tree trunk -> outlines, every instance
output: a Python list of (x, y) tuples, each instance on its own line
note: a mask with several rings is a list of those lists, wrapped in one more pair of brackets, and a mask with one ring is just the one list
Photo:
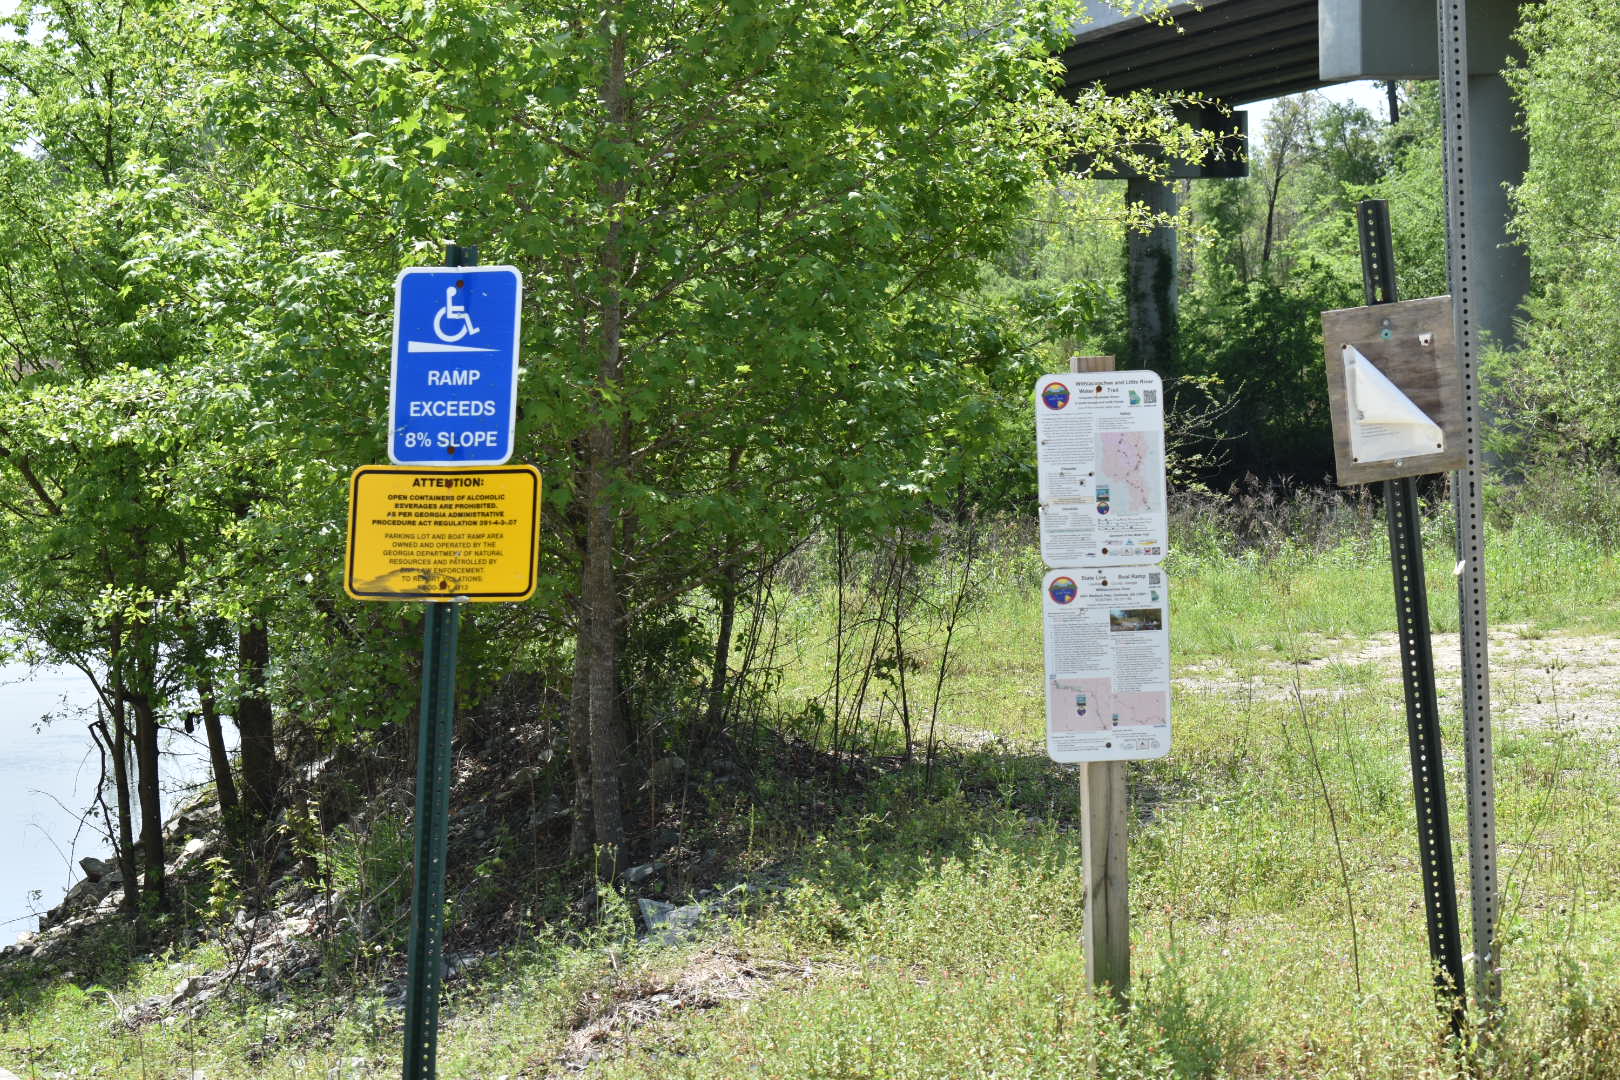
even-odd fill
[[(734, 537), (728, 536), (725, 546), (725, 557), (721, 569), (719, 624), (706, 706), (703, 734), (704, 743), (720, 734), (724, 718), (727, 682), (729, 674), (729, 652), (733, 636), (739, 571), (737, 545)], [(742, 458), (742, 448), (734, 446), (729, 452), (727, 464), (727, 482), (735, 481)]]
[[(603, 279), (598, 383), (600, 412), (590, 436), (587, 487), (587, 536), (582, 585), (588, 652), (593, 818), (599, 877), (615, 879), (625, 864), (620, 781), (623, 742), (616, 705), (615, 512), (607, 491), (620, 451), (609, 402), (623, 379), (622, 337), (623, 319), (623, 223), (615, 216), (611, 219), (599, 255)], [(605, 15), (601, 27), (610, 41), (608, 69), (601, 97), (609, 129), (621, 134), (628, 115), (625, 94), (626, 32)], [(614, 215), (626, 200), (627, 180), (604, 173), (598, 185), (604, 206)]]
[[(611, 881), (623, 869), (624, 845), (620, 784), (623, 739), (620, 732), (616, 695), (616, 637), (613, 624), (612, 545), (610, 522), (604, 528), (600, 520), (611, 516), (611, 508), (593, 505), (585, 577), (589, 629), (587, 642), (588, 698), (594, 839), (598, 852), (598, 875)], [(600, 500), (604, 467), (593, 462), (591, 486)]]
[[(128, 765), (129, 742), (125, 701), (115, 696), (110, 708), (113, 725), (110, 734), (106, 727), (106, 714), (102, 713), (98, 721), (112, 758), (117, 814), (117, 837), (115, 856), (123, 879), (121, 906), (126, 913), (133, 914), (139, 910), (138, 874), (134, 847), (131, 792)], [(115, 680), (113, 690), (116, 696), (121, 690), (121, 685)]]
[(737, 569), (733, 560), (728, 562), (724, 569), (720, 593), (720, 619), (716, 640), (712, 672), (707, 697), (703, 736), (705, 745), (721, 733), (724, 718), (727, 682), (729, 673), (729, 652), (734, 631), (737, 591)]
[(1302, 105), (1294, 104), (1274, 116), (1268, 126), (1266, 134), (1269, 146), (1269, 162), (1271, 175), (1267, 191), (1267, 200), (1263, 244), (1261, 254), (1261, 275), (1265, 274), (1273, 255), (1277, 210), (1280, 199), (1280, 188), (1291, 162), (1292, 151), (1297, 148), (1303, 149), (1309, 137), (1309, 122)]
[(895, 584), (892, 627), (895, 652), (895, 665), (901, 724), (904, 743), (902, 758), (903, 763), (909, 765), (913, 757), (913, 735), (906, 675), (907, 658), (903, 643), (904, 599), (906, 562), (898, 562), (899, 576)]
[(577, 635), (568, 717), (569, 749), (574, 779), (574, 798), (573, 819), (570, 840), (570, 854), (577, 857), (589, 852), (594, 841), (593, 788), (591, 750), (589, 657), (590, 645), (586, 629), (589, 619), (585, 609), (588, 605), (581, 600), (579, 616), (580, 629)]
[(1277, 155), (1276, 169), (1267, 193), (1267, 203), (1261, 259), (1262, 274), (1268, 266), (1272, 252), (1277, 203), (1279, 199), (1286, 153), (1286, 147)]
[(211, 675), (200, 674), (198, 680), (199, 707), (203, 719), (222, 822), (228, 835), (234, 836), (238, 824), (239, 802), (229, 755), (225, 742), (216, 692)]
[[(135, 749), (138, 773), (137, 780), (141, 817), (141, 840), (144, 869), (142, 897), (149, 910), (163, 910), (166, 905), (165, 880), (165, 857), (159, 771), (158, 727), (153, 698), (150, 693), (135, 692), (129, 695), (129, 701), (135, 715)], [(142, 680), (143, 687), (150, 688), (150, 680)]]
[(236, 720), (240, 736), (240, 757), (242, 772), (241, 804), (244, 818), (252, 829), (262, 829), (273, 820), (276, 807), (277, 767), (273, 737), (273, 716), (270, 702), (264, 690), (270, 655), (268, 631), (263, 625), (249, 625), (238, 632), (238, 653), (241, 684), (236, 711)]
[(199, 709), (202, 718), (222, 821), (228, 835), (234, 835), (238, 812), (238, 795), (221, 722), (218, 696), (201, 626), (192, 622), (182, 633), (188, 663), (194, 671)]
[(109, 707), (114, 723), (112, 743), (119, 818), (119, 839), (116, 855), (123, 878), (122, 908), (127, 914), (136, 915), (139, 910), (138, 875), (133, 834), (132, 794), (129, 771), (130, 745), (127, 705), (127, 687), (124, 672), (124, 636), (122, 620), (116, 617), (109, 626)]

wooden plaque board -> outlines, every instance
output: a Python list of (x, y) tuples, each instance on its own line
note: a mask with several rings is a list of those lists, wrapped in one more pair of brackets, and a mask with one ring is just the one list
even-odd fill
[[(1466, 463), (1461, 376), (1456, 349), (1450, 295), (1391, 303), (1322, 312), (1324, 352), (1337, 477), (1340, 486), (1364, 484), (1382, 480), (1454, 471)], [(1445, 449), (1398, 460), (1356, 462), (1351, 455), (1349, 406), (1342, 350), (1345, 345), (1353, 346), (1443, 430)]]

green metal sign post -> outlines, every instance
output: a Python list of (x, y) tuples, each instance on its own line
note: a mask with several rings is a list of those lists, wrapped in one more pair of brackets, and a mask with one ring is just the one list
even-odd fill
[[(407, 964), (403, 1080), (435, 1080), (439, 1003), (441, 983), (449, 806), (457, 649), (461, 602), (425, 603), (415, 824), (415, 874)], [(447, 249), (447, 266), (476, 265), (477, 248), (450, 245)]]
[(415, 879), (407, 963), (404, 1080), (433, 1080), (435, 1073), (444, 913), (455, 679), (460, 603), (430, 603), (425, 605), (423, 663), (415, 819)]

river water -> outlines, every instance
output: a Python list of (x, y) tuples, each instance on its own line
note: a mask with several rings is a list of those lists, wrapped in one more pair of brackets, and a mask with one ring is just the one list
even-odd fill
[[(38, 927), (34, 916), (54, 905), (81, 876), (77, 861), (84, 856), (111, 857), (100, 812), (80, 825), (81, 815), (93, 804), (102, 769), (100, 757), (85, 725), (93, 716), (95, 694), (86, 676), (74, 670), (0, 666), (0, 944), (8, 944), (17, 934)], [(177, 730), (164, 740), (165, 810), (190, 780), (205, 775), (206, 757), (199, 726), (196, 740)]]

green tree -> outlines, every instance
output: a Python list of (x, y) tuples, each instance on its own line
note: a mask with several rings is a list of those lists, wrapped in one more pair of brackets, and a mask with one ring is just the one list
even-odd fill
[[(1227, 471), (1317, 481), (1331, 471), (1331, 446), (1322, 373), (1321, 310), (1361, 304), (1362, 293), (1353, 205), (1362, 197), (1390, 198), (1401, 280), (1407, 296), (1429, 295), (1435, 250), (1426, 229), (1438, 178), (1438, 150), (1429, 155), (1429, 144), (1438, 141), (1437, 110), (1418, 103), (1395, 128), (1380, 126), (1366, 109), (1309, 93), (1277, 102), (1269, 116), (1245, 179), (1195, 181), (1188, 215), (1192, 271), (1184, 275), (1180, 370), (1218, 380), (1229, 395)], [(1444, 280), (1443, 192), (1441, 188), (1439, 270)]]
[(1520, 36), (1526, 50), (1525, 62), (1507, 73), (1523, 109), (1532, 155), (1523, 183), (1512, 193), (1516, 233), (1530, 255), (1534, 282), (1517, 352), (1496, 356), (1489, 367), (1496, 412), (1502, 417), (1494, 436), (1500, 449), (1532, 467), (1539, 461), (1567, 475), (1568, 466), (1611, 470), (1620, 438), (1620, 310), (1614, 300), (1620, 274), (1620, 136), (1612, 123), (1613, 105), (1620, 92), (1620, 73), (1603, 59), (1620, 47), (1620, 14), (1607, 5), (1583, 5), (1553, 0), (1527, 8)]
[[(632, 3), (535, 12), (458, 3), (388, 6), (346, 15), (306, 2), (222, 10), (221, 51), (230, 60), (216, 102), (241, 153), (254, 146), (297, 188), (341, 177), (327, 204), (343, 224), (300, 218), (325, 237), (374, 233), (480, 241), (486, 258), (515, 261), (527, 270), (523, 451), (551, 468), (550, 520), (578, 583), (560, 591), (575, 634), (574, 756), (593, 840), (614, 870), (624, 852), (620, 785), (635, 692), (622, 659), (639, 632), (663, 624), (699, 589), (711, 594), (722, 616), (709, 693), (723, 677), (730, 610), (747, 568), (768, 564), (822, 522), (870, 535), (943, 498), (993, 427), (984, 375), (965, 360), (956, 323), (981, 259), (1003, 242), (1031, 185), (1062, 157), (1065, 140), (1093, 117), (1051, 96), (1048, 54), (1070, 6), (851, 0), (841, 3)], [(262, 107), (266, 82), (288, 88), (274, 113)], [(372, 201), (388, 208), (386, 222), (369, 218)]]
[[(405, 0), (336, 7), (307, 0), (92, 6), (82, 0), (53, 0), (18, 16), (37, 37), (8, 43), (5, 95), (31, 103), (6, 117), (11, 209), (45, 204), (52, 216), (12, 228), (5, 284), (18, 298), (0, 324), (19, 361), (0, 413), (9, 528), (21, 539), (6, 565), (22, 610), (54, 587), (34, 559), (46, 541), (85, 602), (77, 632), (100, 650), (93, 661), (153, 687), (154, 717), (189, 693), (216, 720), (227, 701), (242, 732), (241, 803), (263, 822), (275, 810), (275, 734), (317, 724), (333, 735), (405, 718), (413, 705), (413, 609), (338, 601), (346, 475), (382, 455), (390, 283), (400, 266), (435, 261), (445, 240), (480, 244), (484, 260), (519, 264), (526, 280), (518, 456), (546, 470), (545, 573), (534, 604), (471, 615), (464, 674), (471, 685), (572, 661), (571, 747), (578, 847), (600, 849), (604, 874), (623, 864), (626, 747), (670, 688), (694, 690), (709, 729), (721, 714), (738, 603), (775, 562), (821, 528), (865, 539), (920, 525), (963, 490), (1023, 397), (1025, 344), (1066, 333), (1013, 329), (1020, 312), (1052, 327), (1079, 325), (1060, 301), (980, 306), (980, 269), (1017, 229), (1032, 189), (1072, 152), (1169, 137), (1173, 121), (1150, 103), (1056, 98), (1051, 57), (1078, 4), (892, 0), (768, 3), (639, 2), (551, 8)], [(67, 540), (109, 536), (121, 545), (98, 555)]]
[[(162, 468), (140, 414), (152, 386), (148, 374), (184, 349), (184, 318), (143, 290), (128, 264), (130, 237), (171, 223), (144, 197), (161, 171), (152, 164), (175, 148), (178, 132), (159, 115), (122, 112), (119, 102), (155, 88), (150, 67), (130, 63), (137, 43), (119, 32), (120, 11), (43, 4), (18, 11), (12, 25), (38, 34), (0, 42), (6, 108), (0, 131), (0, 250), (4, 250), (0, 336), (8, 355), (6, 390), (0, 401), (0, 486), (5, 618), (50, 659), (75, 663), (94, 677), (116, 732), (112, 742), (133, 747), (144, 856), (144, 893), (153, 906), (164, 902), (157, 731), (172, 687), (164, 653), (183, 614), (170, 605), (179, 532), (155, 476)], [(128, 783), (120, 784), (120, 810), (129, 816)], [(125, 896), (133, 904), (136, 878), (127, 873)]]

